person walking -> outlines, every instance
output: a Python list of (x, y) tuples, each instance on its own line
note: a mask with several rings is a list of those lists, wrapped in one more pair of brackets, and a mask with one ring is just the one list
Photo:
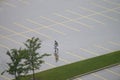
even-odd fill
[(56, 62), (58, 62), (59, 58), (59, 54), (58, 56), (59, 51), (58, 47), (58, 43), (55, 39), (54, 46), (55, 51), (54, 54)]

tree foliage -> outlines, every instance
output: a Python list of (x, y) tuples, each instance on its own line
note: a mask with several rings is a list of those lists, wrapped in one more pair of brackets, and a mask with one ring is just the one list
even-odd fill
[(20, 48), (19, 50), (15, 49), (11, 49), (9, 52), (8, 50), (6, 54), (10, 57), (10, 61), (11, 60), (8, 64), (7, 62), (8, 67), (9, 68), (1, 73), (2, 75), (4, 72), (8, 72), (9, 74), (14, 75), (16, 80), (20, 80), (20, 76), (24, 73), (26, 73), (27, 69), (26, 67), (25, 69), (25, 64), (23, 64), (23, 61), (26, 61), (27, 58), (26, 57), (27, 55), (23, 53), (26, 53), (28, 51), (26, 49), (22, 49)]
[(45, 53), (41, 55), (36, 51), (41, 48), (41, 40), (40, 42), (39, 38), (32, 37), (32, 38), (27, 40), (26, 43), (24, 43), (28, 51), (28, 54), (29, 56), (26, 63), (28, 66), (29, 70), (32, 70), (33, 76), (33, 80), (35, 80), (35, 70), (40, 68), (41, 64), (45, 61), (41, 59), (44, 58), (42, 57), (48, 56), (51, 54), (47, 54)]
[(35, 80), (35, 70), (40, 68), (41, 64), (44, 63), (44, 60), (41, 59), (46, 56), (50, 56), (50, 54), (45, 53), (41, 55), (39, 54), (37, 50), (41, 48), (41, 40), (40, 42), (39, 38), (32, 37), (32, 38), (27, 40), (24, 44), (26, 47), (25, 49), (21, 49), (21, 47), (19, 50), (15, 49), (11, 49), (10, 51), (7, 51), (7, 54), (10, 58), (11, 62), (7, 63), (8, 65), (8, 69), (2, 72), (1, 74), (4, 74), (4, 72), (8, 72), (9, 74), (14, 75), (15, 79), (16, 80), (20, 80), (20, 78), (23, 74), (25, 75), (30, 71), (32, 71), (33, 77), (32, 75), (33, 79), (34, 80)]

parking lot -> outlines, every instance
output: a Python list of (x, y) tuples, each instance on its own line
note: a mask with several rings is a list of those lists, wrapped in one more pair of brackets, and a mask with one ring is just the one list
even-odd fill
[[(78, 61), (83, 60), (115, 51), (120, 50), (120, 36), (119, 38), (120, 30), (120, 0), (66, 0), (16, 0), (1, 0), (0, 3), (0, 57), (0, 74), (4, 69), (8, 68), (7, 67), (6, 63), (10, 61), (9, 57), (6, 55), (6, 51), (11, 49), (13, 48), (17, 48), (24, 47), (23, 42), (24, 42), (29, 38), (34, 37), (32, 36), (37, 37), (41, 39), (42, 41), (42, 48), (37, 52), (42, 53), (48, 53), (52, 54), (52, 56), (44, 58), (45, 62), (40, 69), (41, 70), (35, 71), (38, 72), (53, 68)], [(113, 67), (97, 72), (75, 79), (76, 80), (119, 80), (120, 78), (120, 65), (118, 65)], [(58, 42), (59, 46), (58, 45), (59, 51), (59, 60), (56, 64), (55, 59), (55, 58), (53, 54), (54, 52), (54, 43), (55, 39)], [(14, 77), (8, 74), (6, 72), (5, 75), (0, 75), (0, 80), (10, 80)]]

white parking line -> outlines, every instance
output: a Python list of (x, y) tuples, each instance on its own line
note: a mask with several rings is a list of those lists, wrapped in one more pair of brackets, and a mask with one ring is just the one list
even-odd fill
[(94, 45), (95, 47), (100, 48), (107, 51), (111, 51), (112, 50), (99, 45)]
[(13, 33), (21, 36), (28, 39), (30, 37), (27, 37), (24, 35), (12, 30), (13, 29), (6, 28), (5, 26), (1, 26), (0, 24), (0, 28), (4, 29), (5, 30)]
[[(64, 62), (68, 64), (71, 63), (71, 62), (63, 58), (59, 57), (59, 60)], [(50, 56), (53, 57), (55, 56)]]
[(48, 39), (49, 39), (53, 38), (47, 35), (34, 30), (22, 24), (18, 23), (13, 23), (16, 25), (25, 29), (33, 31), (33, 32), (38, 34)]
[(85, 58), (79, 55), (79, 56), (74, 53), (67, 51), (66, 54), (68, 54), (81, 59), (85, 59)]
[(67, 60), (60, 57), (59, 58), (60, 60), (66, 62), (64, 63), (69, 63), (67, 64), (71, 63), (71, 62)]
[(120, 43), (112, 42), (114, 41), (109, 41), (108, 43), (118, 46), (120, 46)]
[(108, 69), (106, 69), (107, 71), (112, 73), (118, 76), (120, 76), (120, 74)]
[(102, 76), (98, 75), (99, 74), (92, 73), (92, 75), (99, 78), (103, 80), (108, 80)]
[(8, 50), (10, 50), (10, 48), (4, 45), (0, 44), (0, 46), (7, 49)]
[[(109, 10), (101, 11), (100, 13), (110, 12), (111, 10), (115, 10), (120, 8), (120, 7), (115, 7), (117, 8), (113, 8)], [(96, 13), (91, 14), (86, 16), (89, 17), (94, 16), (99, 14)], [(69, 21), (60, 22), (63, 23), (67, 23), (73, 21), (71, 20), (67, 20)], [(80, 17), (75, 19), (74, 20), (84, 19), (83, 18), (85, 17)], [(55, 13), (53, 14), (57, 15), (59, 14)], [(62, 17), (64, 16), (60, 15), (58, 15)]]
[[(60, 57), (59, 56), (59, 60), (68, 64), (71, 63), (71, 62), (67, 60)], [(46, 64), (53, 66), (51, 67), (56, 67), (56, 66), (50, 63), (48, 63)], [(53, 58), (55, 57), (53, 56), (49, 56)]]
[(5, 36), (0, 35), (0, 37), (4, 38), (11, 41), (20, 45), (24, 45), (22, 44), (19, 42), (17, 42), (17, 41)]
[[(82, 7), (78, 7), (81, 9), (95, 13), (98, 15), (104, 16), (105, 17), (114, 21), (118, 21), (119, 23), (119, 20), (110, 16), (108, 16), (100, 12), (94, 11), (94, 10)], [(111, 10), (110, 8), (109, 10)]]
[[(113, 8), (110, 10), (101, 11), (100, 13), (110, 12), (111, 10), (115, 10), (120, 8), (120, 7), (115, 7), (117, 8)], [(22, 32), (19, 34), (29, 33), (27, 32), (32, 32), (32, 30), (27, 30), (29, 31)], [(87, 17), (98, 15), (95, 13), (93, 14), (87, 15)], [(64, 24), (65, 23), (72, 22), (70, 20), (66, 21), (60, 22)], [(83, 19), (85, 17), (78, 17), (80, 18), (76, 18), (75, 20)], [(49, 25), (49, 28), (51, 26), (55, 26), (57, 24), (51, 24), (53, 25)], [(36, 28), (33, 30), (43, 29), (45, 28)], [(12, 35), (6, 35), (9, 36), (13, 36), (18, 34), (14, 34)]]
[(102, 0), (108, 3), (113, 4), (119, 6), (120, 6), (120, 4), (113, 1), (107, 0)]
[(49, 21), (54, 23), (57, 24), (62, 25), (62, 26), (71, 30), (77, 31), (81, 31), (77, 29), (70, 26), (68, 26), (60, 22), (58, 22), (54, 20), (50, 19), (46, 17), (41, 16), (39, 17)]
[(94, 5), (98, 7), (102, 8), (106, 10), (111, 10), (111, 11), (116, 13), (119, 14), (120, 14), (120, 12), (109, 8), (103, 6), (96, 3), (91, 3)]
[(77, 19), (72, 19), (62, 15), (57, 13), (53, 13), (58, 16), (59, 16), (68, 20), (79, 24), (85, 26), (83, 27), (91, 28), (93, 27), (89, 25), (76, 20)]
[(79, 49), (85, 52), (90, 53), (90, 54), (98, 56), (99, 54), (96, 53), (83, 48), (81, 48)]
[(68, 12), (75, 15), (79, 15), (78, 16), (86, 18), (92, 21), (94, 21), (101, 24), (106, 24), (104, 23), (103, 22), (93, 18), (91, 18), (87, 16), (81, 15), (81, 14), (74, 11), (69, 10), (65, 10)]
[(52, 64), (45, 61), (45, 65), (46, 64), (52, 67), (56, 67), (56, 66)]
[(37, 22), (30, 19), (25, 19), (31, 23), (38, 25), (46, 29), (46, 28), (53, 31), (62, 35), (66, 35), (66, 33), (60, 31), (53, 28), (49, 26), (46, 26)]

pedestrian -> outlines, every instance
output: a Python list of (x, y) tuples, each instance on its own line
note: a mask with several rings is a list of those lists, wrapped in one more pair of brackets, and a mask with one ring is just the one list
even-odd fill
[(55, 51), (54, 54), (56, 62), (59, 60), (59, 56), (58, 53), (59, 51), (58, 46), (58, 42), (56, 40), (54, 43), (54, 47)]

